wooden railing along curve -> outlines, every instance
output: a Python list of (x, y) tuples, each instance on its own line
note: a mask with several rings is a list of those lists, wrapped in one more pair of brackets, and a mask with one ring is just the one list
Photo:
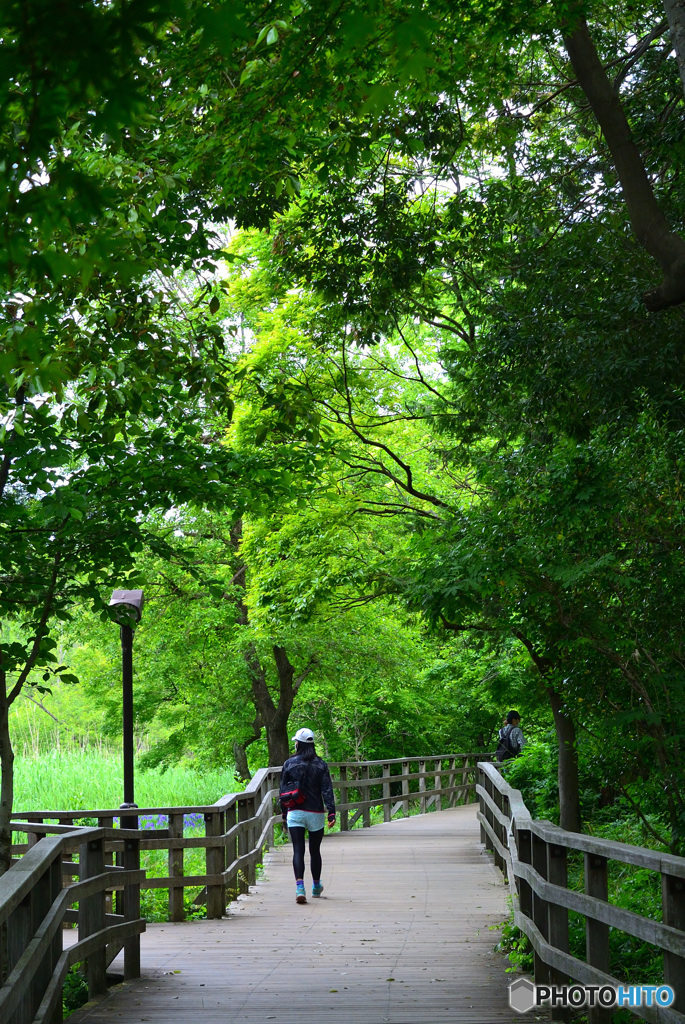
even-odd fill
[[(203, 887), (208, 918), (222, 918), (228, 902), (255, 883), (257, 866), (273, 839), (274, 824), (281, 819), (277, 803), (280, 767), (259, 770), (243, 791), (226, 795), (212, 805), (127, 809), (126, 819), (167, 818), (168, 828), (114, 829), (121, 809), (16, 812), (12, 824), (14, 832), (26, 834), (27, 842), (13, 846), (14, 865), (0, 880), (0, 1024), (53, 1024), (61, 1019), (61, 989), (70, 965), (85, 961), (90, 997), (106, 991), (106, 967), (123, 946), (126, 979), (140, 975), (140, 934), (146, 927), (140, 915), (140, 889), (168, 888), (170, 920), (184, 920), (184, 887)], [(472, 753), (331, 764), (341, 830), (370, 825), (372, 808), (381, 808), (384, 822), (399, 814), (424, 813), (475, 800), (477, 754)], [(140, 851), (167, 850), (168, 874), (149, 878), (140, 868)], [(184, 873), (184, 850), (205, 849), (205, 873), (192, 875)], [(62, 924), (77, 923), (79, 940), (64, 951), (62, 947)], [(186, 818), (202, 816), (205, 836), (184, 836)], [(97, 819), (97, 827), (81, 828), (76, 823), (84, 819)], [(114, 891), (117, 904), (117, 913), (110, 913)]]
[[(62, 984), (71, 965), (86, 960), (89, 993), (96, 994), (106, 989), (106, 965), (124, 947), (125, 978), (138, 977), (140, 972), (140, 933), (145, 930), (145, 921), (140, 918), (140, 885), (146, 875), (139, 867), (139, 831), (99, 828), (75, 829), (51, 825), (51, 830), (64, 833), (46, 838), (30, 849), (0, 880), (0, 959), (3, 985), (0, 989), (0, 1021), (15, 1024), (51, 1024), (62, 1019)], [(77, 921), (78, 940), (65, 950), (62, 942), (64, 921)], [(105, 867), (105, 843), (121, 848), (123, 865)], [(116, 889), (122, 893), (121, 913), (106, 914), (106, 894)], [(63, 888), (64, 864), (70, 874), (76, 869), (80, 880)], [(62, 860), (77, 851), (78, 863)], [(69, 909), (78, 901), (78, 912)]]
[[(479, 763), (477, 788), (481, 839), (510, 884), (516, 926), (527, 936), (534, 950), (535, 983), (561, 985), (572, 981), (584, 985), (615, 986), (624, 984), (610, 974), (610, 927), (657, 947), (663, 953), (663, 981), (674, 989), (676, 997), (673, 1007), (642, 1006), (630, 1007), (631, 1014), (657, 1024), (685, 1024), (685, 859), (643, 848), (563, 830), (549, 821), (532, 819), (519, 790), (513, 789), (493, 764)], [(661, 876), (663, 918), (661, 922), (608, 903), (608, 869), (611, 861), (655, 871)], [(580, 960), (569, 953), (569, 910), (585, 916), (587, 960)], [(578, 851), (583, 856), (585, 892), (568, 889), (568, 851)], [(612, 1011), (596, 1006), (589, 1011), (591, 1024), (609, 1024)], [(561, 1010), (557, 1019), (565, 1019)]]

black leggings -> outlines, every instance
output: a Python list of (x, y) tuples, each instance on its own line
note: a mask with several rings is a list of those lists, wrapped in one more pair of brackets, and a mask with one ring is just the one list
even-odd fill
[[(289, 827), (290, 836), (293, 846), (293, 867), (296, 880), (304, 879), (305, 863), (305, 828), (300, 826)], [(324, 829), (309, 832), (309, 845), (311, 872), (314, 881), (319, 881), (321, 876), (322, 864), (320, 849), (324, 833)]]

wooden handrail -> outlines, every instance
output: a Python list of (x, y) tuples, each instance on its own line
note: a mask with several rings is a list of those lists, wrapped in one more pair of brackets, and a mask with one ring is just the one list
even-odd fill
[[(534, 950), (536, 982), (562, 984), (569, 978), (580, 984), (617, 986), (622, 983), (609, 972), (609, 928), (614, 928), (650, 944), (662, 951), (664, 962), (664, 980), (676, 993), (675, 1007), (629, 1007), (634, 1016), (660, 1024), (685, 1024), (685, 885), (685, 858), (613, 841), (566, 831), (548, 821), (532, 819), (520, 792), (511, 787), (493, 764), (478, 763), (478, 816), (482, 839), (510, 884), (516, 926), (527, 936)], [(661, 875), (663, 899), (663, 923), (608, 903), (607, 870), (610, 860), (651, 870)], [(587, 962), (572, 956), (569, 951), (568, 910), (586, 917)], [(585, 861), (585, 893), (567, 889), (567, 851), (581, 852)], [(590, 1011), (590, 1022), (603, 1020), (598, 1008)]]
[[(146, 875), (139, 867), (140, 832), (102, 828), (72, 828), (68, 833), (58, 826), (62, 834), (41, 839), (0, 878), (0, 941), (5, 952), (0, 979), (0, 1024), (51, 1023), (61, 1019), (61, 995), (63, 982), (70, 965), (85, 959), (90, 995), (96, 995), (106, 987), (105, 959), (108, 946), (114, 954), (124, 945), (126, 978), (137, 977), (140, 973), (139, 937), (146, 925), (139, 912), (139, 892)], [(77, 943), (65, 952), (62, 948), (62, 925), (75, 901), (79, 903), (79, 935)], [(125, 849), (123, 867), (104, 868), (105, 843), (115, 837)], [(75, 848), (79, 849), (79, 863), (70, 865), (79, 872), (79, 881), (63, 887), (63, 855)], [(123, 892), (124, 914), (105, 915), (105, 896), (114, 885)]]
[[(281, 820), (278, 793), (281, 768), (259, 770), (243, 791), (223, 795), (214, 804), (127, 809), (126, 818), (168, 817), (168, 828), (134, 830), (111, 827), (121, 815), (121, 809), (16, 812), (11, 823), (13, 832), (27, 834), (28, 844), (12, 847), (16, 858), (10, 871), (0, 878), (0, 928), (24, 937), (9, 950), (8, 974), (0, 990), (0, 1024), (50, 1024), (57, 1019), (63, 981), (71, 964), (85, 960), (90, 995), (103, 991), (106, 984), (106, 961), (124, 945), (126, 977), (140, 976), (140, 933), (146, 926), (139, 913), (140, 888), (168, 888), (170, 920), (184, 919), (183, 888), (203, 887), (209, 919), (223, 917), (227, 902), (256, 882), (256, 868), (273, 839), (274, 823)], [(371, 824), (371, 810), (381, 810), (385, 821), (414, 810), (424, 813), (475, 800), (477, 754), (467, 753), (331, 764), (342, 830)], [(168, 876), (150, 879), (139, 867), (140, 850), (165, 849), (168, 854)], [(29, 917), (39, 925), (14, 927), (28, 900), (36, 900), (47, 871), (50, 876), (50, 901)], [(183, 857), (185, 849), (205, 849), (205, 873), (185, 875)], [(61, 922), (76, 920), (79, 925), (79, 941), (64, 952), (61, 948)], [(205, 836), (184, 836), (184, 815), (203, 815)], [(113, 890), (123, 893), (125, 915), (107, 914), (104, 897)], [(97, 827), (74, 826), (73, 821), (84, 818), (97, 818)], [(65, 860), (77, 849), (78, 861)], [(105, 863), (116, 857), (124, 866)], [(69, 907), (78, 901), (78, 914)], [(131, 863), (132, 847), (138, 861)], [(47, 955), (50, 969), (44, 970)]]

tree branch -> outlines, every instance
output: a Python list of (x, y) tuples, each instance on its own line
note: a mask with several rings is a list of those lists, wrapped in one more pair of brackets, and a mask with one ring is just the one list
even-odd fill
[(685, 241), (671, 227), (658, 205), (642, 159), (633, 137), (617, 91), (612, 85), (600, 60), (584, 18), (580, 17), (562, 28), (563, 39), (573, 68), (604, 136), (618, 175), (632, 226), (638, 241), (660, 266), (663, 277), (659, 287), (642, 296), (646, 306), (652, 313), (685, 302)]

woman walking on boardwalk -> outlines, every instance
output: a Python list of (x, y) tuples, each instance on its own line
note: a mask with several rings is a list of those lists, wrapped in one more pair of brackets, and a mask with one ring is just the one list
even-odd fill
[(305, 860), (305, 832), (309, 832), (309, 848), (312, 877), (312, 897), (320, 897), (324, 887), (321, 883), (322, 860), (320, 851), (326, 819), (325, 806), (329, 828), (335, 824), (335, 804), (331, 777), (327, 763), (316, 754), (314, 736), (310, 729), (300, 728), (292, 739), (295, 744), (295, 755), (287, 760), (283, 766), (281, 778), (280, 795), (283, 821), (287, 824), (293, 845), (293, 866), (296, 883), (296, 902), (303, 905), (307, 902), (304, 884)]

